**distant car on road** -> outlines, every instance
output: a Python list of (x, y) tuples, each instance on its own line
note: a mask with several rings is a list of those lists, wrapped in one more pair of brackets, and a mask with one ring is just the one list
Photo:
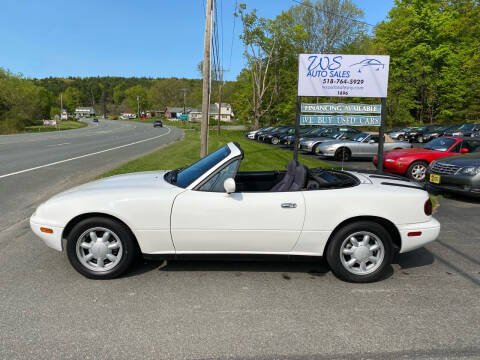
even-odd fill
[(153, 126), (154, 128), (157, 127), (163, 127), (163, 124), (161, 120), (156, 120), (153, 122)]
[(94, 122), (98, 123), (99, 122), (98, 118), (94, 118), (93, 121)]
[[(378, 152), (379, 134), (364, 133), (357, 134), (352, 140), (327, 142), (322, 144), (316, 148), (316, 154), (328, 157), (332, 157), (336, 160), (350, 161), (353, 158), (373, 158)], [(388, 151), (394, 149), (402, 149), (409, 148), (412, 146), (405, 142), (398, 141), (394, 142), (386, 137), (389, 141), (384, 142), (384, 151)]]
[[(415, 181), (421, 182), (425, 181), (428, 166), (433, 161), (451, 155), (461, 155), (469, 152), (469, 147), (465, 144), (475, 138), (445, 137), (441, 137), (431, 141), (420, 148), (413, 148), (398, 150), (393, 150), (385, 153), (384, 160), (384, 171), (397, 174), (404, 175)], [(374, 157), (373, 164), (377, 167), (377, 157)]]

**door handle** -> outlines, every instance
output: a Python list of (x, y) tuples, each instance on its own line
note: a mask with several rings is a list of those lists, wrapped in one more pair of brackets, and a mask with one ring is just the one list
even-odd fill
[(297, 206), (297, 204), (295, 203), (282, 203), (281, 206), (283, 208), (296, 208)]

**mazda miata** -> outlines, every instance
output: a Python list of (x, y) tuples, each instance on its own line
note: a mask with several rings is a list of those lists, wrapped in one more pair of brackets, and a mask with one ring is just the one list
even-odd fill
[(146, 258), (161, 258), (211, 254), (315, 256), (324, 257), (335, 275), (344, 280), (354, 282), (370, 282), (382, 279), (392, 260), (394, 253), (410, 251), (436, 239), (441, 226), (432, 216), (432, 206), (427, 193), (419, 185), (395, 176), (322, 169), (309, 169), (293, 160), (288, 163), (286, 171), (238, 172), (244, 154), (238, 143), (229, 143), (190, 166), (170, 171), (158, 171), (126, 174), (103, 179), (82, 185), (58, 194), (39, 206), (30, 219), (31, 228), (50, 247), (59, 251), (65, 250), (71, 265), (84, 276), (97, 279), (113, 278), (121, 275), (128, 269), (137, 255), (141, 254)]

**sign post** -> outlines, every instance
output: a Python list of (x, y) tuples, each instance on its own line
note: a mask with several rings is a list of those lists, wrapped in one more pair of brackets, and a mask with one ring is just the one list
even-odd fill
[[(295, 132), (295, 143), (294, 158), (298, 159), (299, 124), (316, 124), (320, 125), (335, 124), (357, 126), (379, 126), (379, 144), (378, 148), (379, 172), (383, 171), (384, 128), (385, 124), (389, 66), (389, 56), (371, 55), (314, 54), (299, 54), (298, 88), (297, 97)], [(365, 104), (300, 104), (300, 96), (349, 97), (381, 98), (381, 106)], [(301, 115), (301, 112), (310, 112), (326, 114), (369, 114), (380, 113), (380, 116), (362, 115)]]

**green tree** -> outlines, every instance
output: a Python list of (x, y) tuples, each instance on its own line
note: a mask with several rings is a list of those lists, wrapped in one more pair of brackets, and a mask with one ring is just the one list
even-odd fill
[(63, 94), (63, 101), (64, 107), (69, 111), (67, 112), (73, 113), (77, 107), (81, 106), (82, 104), (82, 95), (80, 91), (80, 90), (75, 87), (68, 87)]
[(131, 112), (137, 112), (137, 105), (139, 105), (139, 110), (141, 111), (146, 110), (149, 106), (149, 102), (146, 89), (140, 85), (136, 85), (125, 90), (125, 96), (128, 102), (129, 107)]

